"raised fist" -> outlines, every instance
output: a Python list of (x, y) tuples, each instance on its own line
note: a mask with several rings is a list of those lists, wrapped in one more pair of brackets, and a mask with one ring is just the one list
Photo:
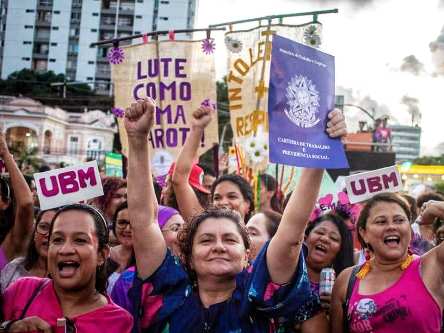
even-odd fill
[(191, 126), (199, 128), (204, 129), (206, 128), (213, 118), (215, 111), (212, 107), (205, 106), (201, 105), (197, 110), (193, 112), (192, 117)]
[(150, 98), (142, 100), (138, 100), (136, 103), (132, 103), (131, 107), (127, 108), (125, 112), (124, 122), (125, 128), (127, 132), (128, 137), (147, 137), (148, 134), (152, 127), (154, 122), (155, 112), (156, 107), (154, 101)]

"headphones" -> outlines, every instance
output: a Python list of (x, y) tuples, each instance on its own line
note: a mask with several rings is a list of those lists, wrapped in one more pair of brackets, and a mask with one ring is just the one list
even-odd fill
[(78, 210), (88, 212), (97, 217), (100, 222), (105, 230), (106, 234), (106, 243), (110, 242), (109, 241), (109, 229), (108, 224), (105, 217), (103, 215), (98, 209), (93, 206), (87, 204), (79, 203), (74, 203), (76, 204), (71, 204), (63, 206), (58, 210), (52, 221), (56, 221), (55, 220), (62, 212), (70, 210)]

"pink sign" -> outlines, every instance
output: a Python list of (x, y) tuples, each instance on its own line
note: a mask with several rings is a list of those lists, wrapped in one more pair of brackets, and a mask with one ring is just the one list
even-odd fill
[(364, 201), (379, 193), (386, 192), (397, 192), (402, 190), (402, 181), (399, 172), (395, 166), (392, 166), (372, 171), (351, 175), (345, 178), (346, 187), (350, 202), (353, 203)]
[(83, 164), (34, 174), (35, 182), (40, 203), (40, 208), (43, 210), (59, 207), (68, 204), (75, 203), (103, 195), (103, 190), (97, 163), (96, 161), (91, 161)]

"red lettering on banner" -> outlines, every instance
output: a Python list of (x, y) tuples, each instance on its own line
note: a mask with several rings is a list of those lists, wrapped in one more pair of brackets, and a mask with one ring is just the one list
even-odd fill
[(382, 190), (382, 185), (380, 179), (382, 178), (379, 176), (374, 176), (376, 177), (371, 177), (367, 179), (367, 183), (368, 187), (370, 193), (378, 192)]
[(389, 175), (383, 175), (382, 178), (383, 183), (385, 188), (389, 188), (389, 183), (392, 182), (394, 187), (399, 186), (398, 179), (396, 172), (393, 172)]
[(94, 167), (89, 167), (86, 172), (83, 170), (78, 170), (79, 183), (81, 188), (83, 188), (87, 187), (87, 185), (86, 180), (90, 180), (89, 181), (90, 186), (95, 186), (97, 183), (96, 174), (95, 176), (95, 171)]
[(58, 175), (58, 179), (61, 191), (64, 194), (73, 193), (71, 192), (76, 192), (79, 190), (79, 186), (76, 180), (76, 173), (73, 171), (67, 171), (69, 172), (65, 172)]
[(48, 189), (46, 185), (46, 181), (45, 178), (43, 178), (39, 179), (39, 182), (42, 193), (44, 196), (49, 197), (57, 195), (59, 191), (59, 189), (56, 176), (50, 176), (50, 179), (52, 187), (51, 189)]

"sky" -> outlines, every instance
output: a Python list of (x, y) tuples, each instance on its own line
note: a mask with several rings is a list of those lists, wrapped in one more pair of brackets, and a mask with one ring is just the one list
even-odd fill
[[(369, 110), (375, 109), (377, 117), (386, 114), (390, 115), (389, 124), (412, 125), (412, 113), (415, 121), (422, 127), (421, 155), (440, 154), (444, 153), (444, 0), (271, 0), (199, 0), (195, 27), (199, 28), (218, 23), (262, 16), (332, 9), (336, 8), (340, 11), (336, 14), (319, 15), (319, 20), (323, 25), (321, 50), (335, 56), (336, 75), (336, 94), (344, 94), (346, 103), (359, 105)], [(223, 32), (216, 32), (211, 34), (216, 40), (216, 74), (219, 79), (227, 73)], [(350, 132), (357, 130), (357, 120), (371, 121), (365, 114), (352, 107), (345, 107), (344, 111), (347, 118)], [(286, 19), (283, 23), (305, 23), (308, 17), (300, 20)]]

